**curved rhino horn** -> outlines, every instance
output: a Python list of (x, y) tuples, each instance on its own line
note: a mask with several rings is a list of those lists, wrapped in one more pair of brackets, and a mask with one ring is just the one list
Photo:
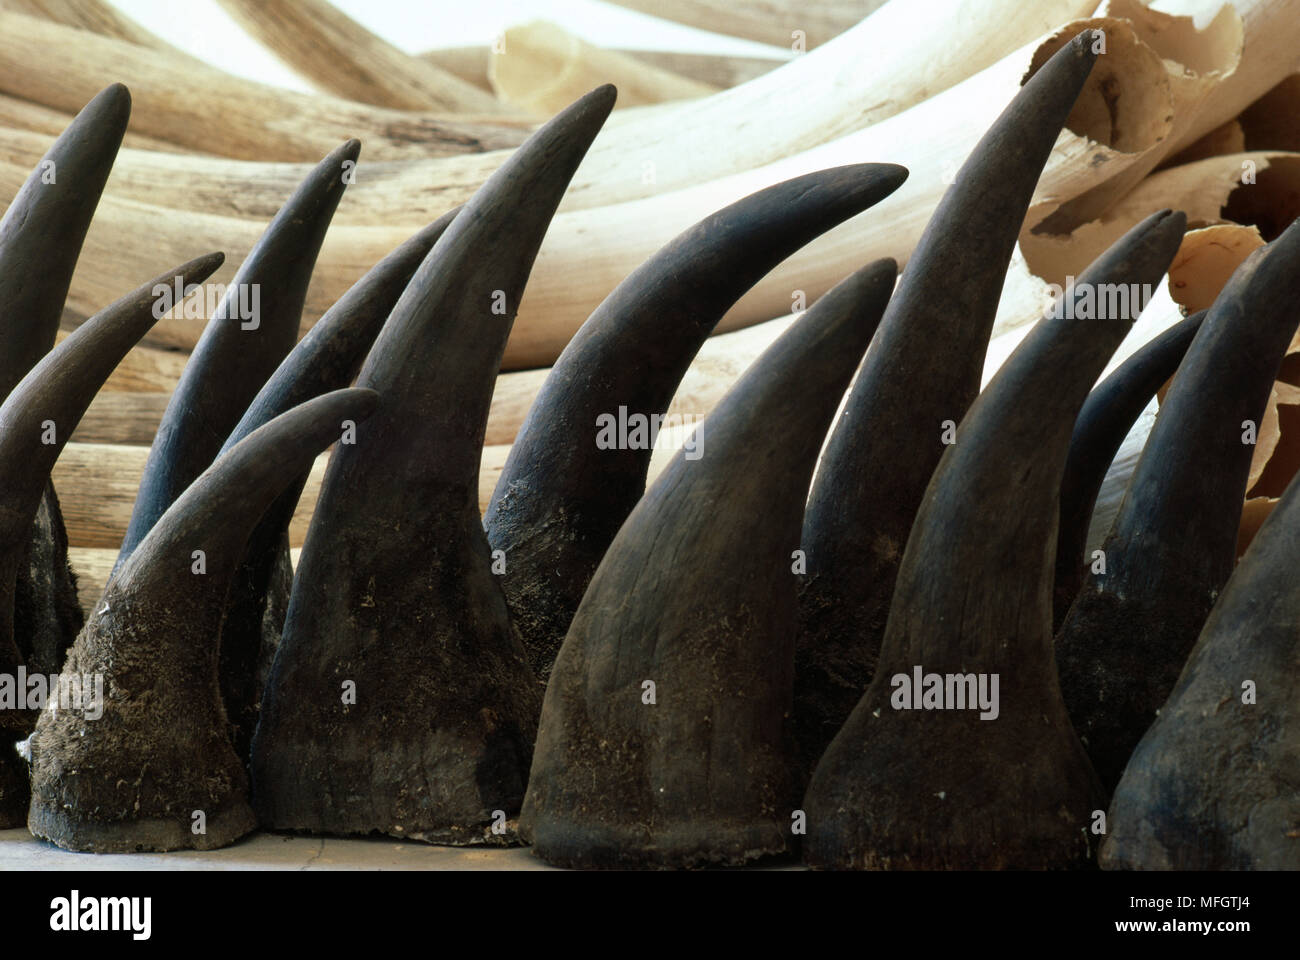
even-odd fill
[[(948, 869), (995, 868), (1047, 869), (1081, 865), (1090, 859), (1088, 824), (1102, 801), (1100, 786), (1067, 716), (1056, 680), (1052, 655), (1051, 596), (1061, 481), (1073, 426), (1091, 387), (1136, 317), (1106, 316), (1083, 322), (1058, 309), (1038, 323), (971, 406), (929, 485), (903, 554), (876, 677), (816, 767), (804, 801), (809, 825), (804, 857), (813, 867)], [(1101, 283), (1157, 283), (1180, 245), (1186, 217), (1164, 210), (1133, 228), (1085, 271), (1071, 296), (1078, 298)]]
[[(0, 406), (0, 581), (0, 675), (13, 677), (20, 663), (32, 674), (57, 672), (67, 645), (45, 635), (25, 636), (18, 631), (32, 630), (33, 624), (18, 617), (18, 588), (30, 545), (33, 523), (47, 491), (50, 471), (90, 402), (119, 361), (157, 320), (155, 288), (169, 285), (175, 277), (202, 281), (220, 265), (224, 257), (218, 253), (196, 259), (148, 282), (90, 318), (31, 369)], [(27, 811), (27, 778), (17, 755), (8, 748), (11, 741), (24, 739), (36, 718), (28, 711), (0, 708), (0, 825), (20, 825)]]
[(259, 389), (296, 342), (308, 283), (327, 228), (349, 179), (345, 174), (359, 155), (360, 141), (348, 140), (319, 163), (281, 209), (245, 259), (194, 348), (165, 411), (149, 453), (131, 518), (114, 568), (118, 569), (173, 501), (209, 465)]
[[(259, 391), (221, 449), (228, 450), (255, 429), (293, 407), (326, 391), (341, 388), (352, 382), (382, 326), (417, 268), (459, 211), (457, 207), (418, 232), (373, 267), (319, 319)], [(308, 475), (304, 473), (290, 484), (265, 513), (248, 540), (244, 559), (232, 586), (222, 630), (220, 674), (224, 701), (237, 754), (247, 758), (258, 715), (262, 689), (281, 635), (292, 577), (287, 530)]]
[(1300, 320), (1300, 221), (1273, 242), (1255, 251), (1240, 265), (1209, 310), (1177, 372), (1134, 471), (1110, 533), (1102, 545), (1106, 574), (1089, 576), (1058, 633), (1057, 656), (1065, 704), (1105, 786), (1113, 790), (1133, 750), (1168, 695), (1236, 561), (1237, 534), (1254, 446), (1252, 429), (1260, 423), (1284, 353)]
[(796, 656), (795, 724), (803, 767), (808, 771), (858, 701), (872, 675), (902, 552), (924, 491), (944, 449), (944, 422), (958, 423), (979, 391), (984, 359), (1006, 271), (1040, 173), (1095, 60), (1087, 30), (1055, 53), (1022, 88), (974, 149), (934, 213), (910, 260), (823, 455), (808, 502), (803, 540), (809, 566), (800, 605), (800, 631)]
[(127, 87), (115, 83), (99, 93), (86, 105), (57, 139), (13, 199), (0, 222), (0, 333), (0, 397), (5, 396), (52, 347), (80, 251), (127, 126), (132, 103)]
[(1173, 325), (1138, 350), (1090, 393), (1076, 421), (1062, 483), (1054, 596), (1053, 630), (1058, 630), (1084, 581), (1084, 555), (1088, 531), (1096, 500), (1108, 470), (1130, 429), (1157, 391), (1174, 374), (1207, 312), (1201, 311)]
[(590, 92), (541, 128), (488, 179), (434, 246), (396, 305), (357, 380), (382, 392), (379, 406), (359, 443), (340, 446), (331, 459), (295, 577), (284, 633), (264, 696), (251, 758), (255, 802), (261, 822), (277, 828), (344, 833), (385, 833), (454, 844), (510, 841), (491, 825), (518, 810), (536, 724), (538, 690), (493, 571), (476, 498), (481, 453), (494, 379), (532, 263), (565, 188), (613, 105), (613, 87)]
[(341, 390), (310, 401), (272, 420), (224, 454), (174, 502), (108, 582), (99, 605), (74, 645), (63, 672), (99, 692), (89, 703), (43, 710), (31, 740), (32, 802), (27, 824), (33, 833), (65, 848), (94, 852), (214, 848), (232, 842), (256, 825), (248, 802), (246, 773), (230, 742), (217, 678), (219, 630), (227, 593), (249, 533), (273, 498), (339, 435), (343, 419), (362, 421), (376, 405), (377, 396), (370, 390)]
[(643, 493), (653, 444), (608, 449), (596, 443), (597, 425), (605, 417), (662, 417), (691, 361), (724, 313), (769, 270), (815, 237), (891, 194), (906, 178), (905, 168), (886, 164), (860, 164), (815, 172), (771, 186), (723, 208), (682, 233), (626, 278), (589, 317), (556, 361), (511, 449), (484, 520), (489, 542), (507, 558), (502, 583), (532, 666), (543, 683), (594, 570), (617, 531)]
[[(58, 137), (9, 204), (0, 223), (0, 400), (9, 395), (12, 389), (53, 346), (74, 270), (87, 232), (127, 126), (132, 102), (128, 90), (116, 83), (97, 94)], [(47, 477), (34, 520), (28, 518), (27, 548), (4, 600), (5, 636), (0, 639), (0, 661), (20, 656), (31, 669), (44, 673), (54, 671), (83, 622), (74, 579), (67, 563), (67, 538), (57, 497)], [(26, 802), (0, 800), (0, 827), (22, 823)], [(26, 795), (25, 775), (8, 789), (0, 785), (0, 797)], [(0, 755), (0, 770), (8, 769), (15, 758)], [(17, 641), (16, 652), (9, 631), (10, 616)]]
[(1300, 595), (1294, 574), (1300, 562), (1300, 479), (1293, 480), (1228, 581), (1160, 714), (1134, 751), (1114, 794), (1108, 817), (1108, 833), (1098, 857), (1102, 868), (1204, 870), (1300, 870), (1300, 846), (1293, 842), (1300, 804), (1295, 787), (1300, 778), (1296, 747), (1300, 700)]
[(735, 864), (791, 849), (791, 814), (798, 796), (789, 719), (793, 677), (793, 631), (797, 596), (792, 552), (798, 547), (803, 505), (823, 436), (879, 320), (893, 285), (897, 265), (887, 260), (870, 264), (828, 292), (750, 367), (628, 517), (598, 568), (564, 642), (548, 686), (521, 827), (540, 857), (560, 865), (591, 867), (680, 867), (712, 863)]

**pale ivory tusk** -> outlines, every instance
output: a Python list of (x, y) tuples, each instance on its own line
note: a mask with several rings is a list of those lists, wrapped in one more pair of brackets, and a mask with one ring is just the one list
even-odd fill
[(786, 58), (771, 59), (758, 57), (745, 57), (671, 51), (641, 50), (622, 48), (616, 52), (647, 64), (720, 89), (728, 89), (751, 80), (768, 72), (786, 62)]
[[(0, 93), (0, 127), (5, 128), (3, 141), (12, 157), (28, 156), (31, 142), (38, 144), (38, 155), (32, 159), (30, 166), (35, 166), (53, 138), (62, 133), (72, 121), (74, 115)], [(163, 160), (188, 153), (187, 149), (167, 141), (129, 132), (124, 135), (123, 143)], [(8, 142), (16, 137), (27, 139), (21, 150)]]
[[(935, 0), (928, 6), (934, 22), (959, 23), (969, 42), (953, 43), (947, 32), (927, 29), (919, 22), (913, 0), (894, 0), (831, 42), (741, 86), (690, 103), (656, 107), (599, 138), (571, 186), (561, 210), (583, 209), (662, 194), (772, 163), (898, 115), (981, 72), (1067, 20), (1090, 11), (1096, 0), (1044, 0), (1029, 7), (1014, 0)], [(872, 142), (865, 153), (846, 141), (838, 159), (820, 166), (874, 159), (895, 161), (893, 143), (931, 143), (942, 127), (921, 128), (918, 124), (910, 133)], [(978, 119), (972, 125), (971, 146), (1010, 96), (1010, 92), (994, 103), (977, 103)], [(756, 183), (754, 190), (818, 167), (805, 164), (796, 171)], [(1017, 86), (1027, 61), (1026, 57), (1014, 65)]]
[[(723, 320), (723, 331), (784, 314), (799, 290), (809, 303), (865, 259), (908, 252), (943, 189), (942, 158), (961, 157), (984, 132), (988, 111), (999, 109), (1017, 90), (1031, 51), (1025, 50), (913, 109), (847, 137), (757, 170), (662, 196), (594, 210), (571, 211), (557, 217), (540, 252), (504, 361), (506, 369), (550, 364), (580, 322), (621, 279), (675, 235), (713, 210), (774, 182), (863, 156), (888, 155), (911, 162), (912, 178), (882, 208), (827, 234), (773, 271)], [(156, 264), (168, 249), (224, 249), (230, 264), (214, 279), (224, 283), (261, 231), (255, 223), (199, 214), (184, 214), (147, 204), (106, 197), (90, 232), (69, 302), (73, 309), (87, 314), (119, 286), (121, 275), (148, 274), (133, 263)], [(404, 239), (407, 232), (394, 227), (341, 226), (330, 233), (322, 252), (304, 315), (310, 323), (366, 269)], [(202, 322), (179, 320), (158, 325), (150, 342), (192, 346)], [(1127, 49), (1146, 53), (1147, 76), (1165, 68), (1134, 39)], [(1076, 154), (1055, 165), (1058, 172), (1089, 166)], [(1049, 189), (1067, 177), (1053, 176), (1050, 161), (1043, 188)], [(1120, 41), (1112, 36), (1109, 57), (1122, 57)], [(1124, 25), (1115, 21), (1114, 33), (1123, 33)]]
[(1218, 224), (1189, 232), (1169, 272), (1171, 294), (1187, 315), (1209, 308), (1233, 272), (1250, 253), (1265, 243), (1256, 227), (1233, 224)]
[[(1150, 9), (1135, 0), (1107, 0), (1102, 9), (1108, 15), (1126, 18), (1140, 37), (1165, 60), (1172, 104), (1171, 123), (1157, 150), (1148, 151), (1088, 190), (1047, 198), (1030, 212), (1029, 227), (1036, 233), (1065, 234), (1100, 215), (1161, 162), (1235, 117), (1300, 65), (1295, 37), (1280, 45), (1273, 42), (1272, 30), (1293, 30), (1300, 22), (1300, 12), (1293, 0), (1258, 0), (1231, 5), (1207, 0), (1164, 0), (1159, 11)], [(1196, 23), (1207, 22), (1203, 30), (1194, 29), (1193, 17)]]
[(314, 161), (351, 135), (365, 139), (367, 155), (374, 159), (447, 155), (516, 146), (527, 136), (531, 123), (504, 117), (481, 118), (389, 110), (325, 95), (305, 95), (249, 81), (162, 50), (144, 51), (132, 43), (18, 14), (0, 11), (0, 91), (65, 111), (77, 111), (111, 78), (128, 85), (133, 97), (132, 125), (137, 131), (199, 150), (238, 158)]
[[(613, 83), (619, 90), (619, 108), (708, 96), (718, 89), (633, 60), (617, 53), (599, 48), (547, 21), (534, 21), (507, 29), (502, 36), (500, 50), (490, 55), (488, 75), (498, 98), (526, 112), (542, 117), (551, 115), (600, 83)], [(228, 3), (248, 0), (222, 0)]]
[[(1018, 52), (985, 71), (889, 120), (758, 170), (646, 200), (559, 215), (544, 243), (505, 358), (507, 369), (550, 364), (574, 329), (614, 285), (672, 236), (714, 209), (778, 180), (864, 156), (890, 156), (912, 169), (910, 181), (883, 207), (830, 233), (776, 269), (724, 319), (722, 329), (732, 329), (785, 312), (797, 290), (812, 300), (866, 258), (890, 255), (905, 259), (942, 190), (945, 167), (968, 151), (987, 125), (985, 113), (1004, 103), (1017, 88), (1035, 48), (1055, 46), (1051, 41)], [(1164, 143), (1151, 138), (1153, 117), (1125, 117), (1119, 131), (1105, 130), (1133, 153), (1101, 146), (1077, 134), (1064, 134), (1040, 184), (1039, 197), (1064, 197), (1087, 188)], [(340, 228), (327, 243), (306, 312), (313, 318), (371, 264), (406, 236), (395, 228)], [(1106, 94), (1155, 88), (1171, 68), (1122, 21), (1087, 21), (1107, 29), (1107, 73), (1096, 79), (1119, 86)], [(192, 251), (205, 229), (178, 222), (166, 211), (133, 204), (129, 230), (114, 229), (111, 256), (121, 264), (145, 257), (128, 246), (147, 243), (152, 264), (169, 233), (186, 241), (178, 259)], [(1252, 15), (1250, 46), (1276, 67), (1278, 48), (1292, 50), (1299, 44), (1300, 17), (1277, 17), (1271, 25)], [(1202, 61), (1237, 36), (1238, 23), (1222, 16), (1198, 39), (1197, 55)], [(226, 227), (206, 243), (227, 250), (231, 264), (239, 262), (247, 248), (238, 237), (256, 234), (232, 220), (221, 220)], [(91, 295), (89, 277), (100, 257), (92, 253), (72, 294), (89, 304), (106, 302)], [(1254, 86), (1266, 90), (1279, 78), (1256, 76), (1245, 64), (1233, 76), (1251, 74)], [(1103, 90), (1092, 86), (1083, 98), (1104, 109)], [(1156, 99), (1154, 117), (1165, 118), (1173, 102)], [(192, 334), (175, 332), (173, 342), (192, 342)], [(364, 230), (369, 246), (360, 234), (344, 237), (343, 230)], [(1260, 0), (1246, 11), (1275, 4)], [(1080, 23), (1058, 32), (1072, 36)], [(100, 209), (114, 209), (111, 198)]]
[[(756, 78), (787, 62), (789, 57), (755, 57), (671, 51), (615, 48), (613, 52), (719, 89), (728, 89)], [(466, 46), (425, 50), (417, 56), (485, 90), (492, 90), (488, 74), (488, 64), (491, 53), (489, 46)]]
[[(795, 32), (802, 34), (803, 49), (823, 44), (842, 33), (883, 4), (885, 0), (821, 0), (815, 3), (783, 2), (779, 0), (613, 0), (619, 5), (697, 28), (788, 48), (800, 39)], [(913, 17), (930, 14), (928, 10), (921, 11), (913, 4)], [(941, 19), (930, 19), (931, 23), (946, 23)]]
[[(749, 83), (698, 101), (620, 111), (627, 125), (611, 125), (594, 144), (560, 208), (573, 211), (654, 196), (747, 170), (798, 153), (897, 114), (982, 69), (1092, 5), (1092, 0), (1046, 0), (1027, 12), (1017, 0), (996, 0), (971, 6), (969, 0), (939, 0), (934, 12), (942, 19), (962, 18), (979, 43), (952, 44), (946, 35), (920, 27), (913, 8), (897, 0), (821, 50), (795, 59)], [(369, 135), (373, 122), (346, 131), (363, 139), (363, 162), (375, 173), (360, 175), (337, 221), (421, 225), (465, 200), (504, 161), (505, 153), (413, 160), (376, 170), (371, 161), (381, 159)], [(198, 158), (168, 165), (173, 187), (150, 172), (131, 176), (138, 157), (126, 153), (117, 161), (112, 189), (160, 205), (225, 214), (236, 195), (245, 214), (268, 218), (283, 200), (285, 178), (295, 184), (307, 171), (268, 170), (273, 183), (264, 189), (260, 168)], [(863, 156), (893, 159), (894, 140), (921, 149), (950, 119), (934, 128), (932, 113), (910, 127), (862, 147), (850, 142), (822, 166), (859, 161)], [(999, 102), (981, 102), (971, 93), (978, 114), (957, 143), (968, 150), (1015, 88), (1010, 82), (994, 85)], [(335, 144), (303, 157), (269, 156), (274, 140), (261, 148), (249, 143), (243, 153), (219, 152), (251, 159), (297, 159), (313, 163)], [(1005, 71), (1017, 86), (1028, 59), (1026, 54), (1008, 65)], [(208, 191), (181, 203), (182, 191), (198, 180), (208, 182)], [(185, 86), (187, 81), (158, 64), (156, 78)], [(138, 129), (143, 104), (133, 79), (126, 79), (136, 96), (135, 118)], [(754, 183), (756, 190), (789, 177), (776, 175)], [(286, 101), (278, 112), (291, 116), (296, 106)], [(710, 206), (685, 220), (692, 223), (716, 207)], [(818, 169), (811, 161), (789, 175)], [(317, 143), (320, 129), (309, 127)]]
[(218, 0), (223, 9), (245, 30), (297, 73), (323, 91), (360, 102), (397, 109), (489, 114), (507, 112), (496, 98), (454, 75), (399, 50), (324, 0)]
[[(1217, 156), (1161, 171), (1148, 177), (1098, 219), (1077, 228), (1067, 237), (1022, 234), (1019, 246), (1030, 273), (1044, 282), (1062, 284), (1068, 275), (1078, 275), (1091, 260), (1153, 209), (1171, 208), (1185, 211), (1190, 226), (1204, 226), (1247, 217), (1233, 217), (1232, 208), (1239, 206), (1253, 214), (1271, 212), (1284, 215), (1281, 225), (1289, 222), (1284, 213), (1295, 201), (1288, 199), (1300, 189), (1300, 155), (1271, 151)], [(1241, 182), (1244, 173), (1255, 182)]]
[(89, 31), (149, 48), (164, 51), (193, 60), (187, 54), (145, 29), (104, 0), (0, 0), (0, 9), (41, 18), (56, 23)]
[(419, 58), (455, 75), (487, 92), (491, 92), (492, 88), (487, 73), (489, 50), (487, 46), (463, 46), (428, 50), (417, 54)]

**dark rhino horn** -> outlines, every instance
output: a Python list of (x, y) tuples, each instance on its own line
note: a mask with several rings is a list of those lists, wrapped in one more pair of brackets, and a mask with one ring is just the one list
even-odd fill
[[(417, 268), (459, 211), (457, 207), (418, 232), (373, 267), (318, 320), (262, 387), (222, 447), (223, 453), (260, 426), (293, 407), (323, 393), (347, 386), (355, 377), (382, 326)], [(309, 475), (304, 474), (293, 480), (265, 513), (248, 540), (245, 555), (233, 583), (222, 628), (220, 675), (225, 708), (231, 724), (235, 749), (241, 758), (247, 758), (260, 707), (260, 699), (283, 627), (292, 580), (287, 529)]]
[(1110, 466), (1133, 425), (1161, 385), (1173, 375), (1207, 312), (1201, 311), (1173, 325), (1138, 350), (1090, 393), (1076, 421), (1062, 484), (1054, 596), (1053, 630), (1059, 629), (1084, 580), (1087, 535), (1096, 500)]
[(888, 259), (871, 264), (829, 291), (751, 366), (629, 515), (599, 566), (567, 634), (548, 686), (520, 829), (539, 857), (564, 866), (669, 868), (742, 862), (792, 849), (792, 814), (799, 794), (789, 722), (797, 593), (792, 552), (798, 547), (804, 500), (824, 434), (881, 316), (895, 281), (896, 264)]
[[(1104, 796), (1062, 703), (1052, 657), (1051, 596), (1061, 481), (1073, 426), (1090, 389), (1137, 316), (1106, 316), (1084, 321), (1059, 308), (1038, 323), (972, 405), (928, 486), (903, 555), (876, 676), (816, 768), (807, 792), (805, 860), (814, 867), (895, 869), (1068, 868), (1091, 860), (1089, 825)], [(1105, 283), (1158, 283), (1179, 247), (1185, 225), (1184, 215), (1163, 210), (1132, 229), (1087, 269), (1069, 297)]]
[(501, 582), (531, 664), (543, 684), (593, 572), (617, 531), (644, 491), (652, 445), (604, 449), (594, 442), (599, 417), (662, 417), (696, 353), (724, 314), (762, 276), (810, 240), (890, 195), (906, 179), (906, 169), (890, 164), (858, 164), (814, 172), (768, 187), (717, 211), (675, 238), (624, 280), (589, 317), (556, 361), (511, 449), (484, 520), (489, 544), (504, 553), (506, 568)]
[(494, 378), (537, 250), (567, 184), (613, 106), (614, 89), (606, 85), (583, 97), (537, 131), (476, 193), (429, 253), (385, 325), (357, 381), (381, 391), (381, 402), (360, 443), (338, 447), (331, 460), (296, 572), (284, 633), (264, 696), (250, 763), (259, 820), (273, 828), (349, 834), (382, 833), (455, 844), (509, 842), (514, 831), (504, 826), (522, 802), (540, 695), (495, 577), (478, 507), (478, 474)]
[[(119, 83), (105, 88), (88, 103), (58, 137), (9, 204), (0, 225), (0, 387), (1, 401), (54, 345), (65, 301), (82, 245), (127, 126), (132, 102), (128, 90)], [(28, 544), (18, 561), (17, 578), (5, 605), (12, 603), (12, 619), (19, 652), (30, 670), (46, 673), (56, 671), (83, 621), (74, 579), (67, 562), (67, 536), (54, 487), (48, 478), (34, 519), (29, 516)], [(0, 823), (25, 816), (25, 806), (7, 817), (0, 811)], [(0, 757), (0, 767), (6, 767), (12, 758)], [(0, 753), (9, 754), (8, 746), (0, 743)]]
[(1300, 870), (1300, 844), (1295, 841), (1300, 815), (1300, 754), (1297, 750), (1300, 696), (1300, 596), (1295, 573), (1300, 562), (1300, 480), (1293, 480), (1229, 579), (1159, 716), (1135, 749), (1113, 797), (1099, 863), (1106, 869), (1244, 870)]
[(1039, 175), (1093, 65), (1092, 31), (1085, 31), (1059, 50), (1027, 82), (974, 149), (929, 221), (882, 321), (875, 345), (866, 357), (823, 456), (808, 503), (803, 538), (808, 570), (800, 603), (800, 628), (796, 648), (795, 726), (803, 768), (808, 772), (859, 700), (873, 674), (900, 559), (923, 494), (944, 449), (944, 422), (956, 426), (979, 391), (985, 356), (1007, 268)]
[[(318, 164), (279, 211), (241, 265), (214, 316), (210, 318), (172, 394), (150, 450), (132, 514), (114, 569), (119, 568), (170, 505), (212, 461), (251, 400), (296, 342), (308, 283), (327, 229), (348, 181), (347, 173), (359, 154), (360, 141), (348, 140)], [(257, 299), (253, 317), (241, 316), (242, 308), (252, 305), (255, 290)]]
[(73, 646), (63, 674), (82, 679), (83, 690), (100, 677), (99, 705), (43, 710), (31, 740), (32, 802), (28, 825), (32, 833), (67, 849), (94, 852), (215, 848), (232, 842), (256, 826), (248, 800), (247, 775), (230, 742), (217, 678), (219, 630), (227, 593), (249, 532), (278, 493), (339, 435), (342, 420), (362, 421), (377, 403), (370, 390), (340, 390), (308, 402), (266, 424), (222, 456), (177, 499), (109, 580), (99, 605)]
[(1208, 615), (1235, 564), (1237, 535), (1253, 450), (1246, 420), (1258, 427), (1284, 353), (1300, 320), (1300, 223), (1293, 223), (1280, 238), (1252, 253), (1238, 268), (1210, 309), (1180, 365), (1133, 474), (1103, 550), (1106, 573), (1089, 575), (1059, 632), (1056, 644), (1062, 691), (1069, 713), (1107, 790), (1114, 789), (1133, 750), (1167, 698)]
[(131, 97), (126, 87), (115, 83), (94, 96), (57, 139), (10, 203), (0, 224), (0, 303), (4, 314), (0, 329), (0, 397), (5, 396), (54, 345), (63, 308), (84, 239), (126, 130), (131, 108)]
[[(47, 487), (50, 471), (87, 407), (115, 366), (156, 321), (154, 287), (169, 285), (177, 274), (189, 280), (206, 278), (223, 262), (219, 252), (194, 260), (150, 281), (89, 319), (39, 362), (11, 391), (0, 408), (0, 593), (0, 675), (14, 677), (20, 664), (31, 674), (47, 675), (60, 669), (64, 649), (42, 650), (34, 656), (35, 641), (17, 632), (26, 625), (17, 623), (15, 592), (26, 558), (32, 526)], [(0, 708), (0, 826), (17, 826), (26, 821), (28, 788), (26, 770), (11, 744), (28, 736), (36, 717), (32, 711)]]

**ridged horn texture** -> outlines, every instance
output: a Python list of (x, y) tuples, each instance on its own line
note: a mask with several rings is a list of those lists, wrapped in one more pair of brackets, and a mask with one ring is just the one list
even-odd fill
[(1300, 815), (1300, 754), (1297, 750), (1300, 700), (1300, 596), (1295, 573), (1300, 561), (1300, 480), (1293, 480), (1230, 578), (1158, 718), (1137, 746), (1116, 790), (1108, 817), (1109, 833), (1100, 850), (1099, 864), (1106, 869), (1240, 870), (1300, 870), (1300, 847), (1295, 838)]
[(1235, 566), (1238, 526), (1258, 427), (1285, 351), (1300, 321), (1300, 223), (1293, 223), (1277, 240), (1253, 252), (1237, 269), (1211, 307), (1176, 374), (1132, 476), (1110, 533), (1103, 544), (1105, 574), (1090, 574), (1057, 636), (1057, 655), (1063, 695), (1073, 721), (1107, 790), (1115, 788), (1131, 753), (1169, 695), (1217, 597)]
[(875, 262), (833, 288), (750, 367), (634, 509), (600, 564), (566, 637), (548, 686), (520, 830), (538, 856), (559, 865), (598, 868), (635, 867), (667, 868), (740, 863), (793, 848), (792, 816), (799, 795), (790, 726), (796, 586), (793, 555), (798, 546), (804, 501), (824, 435), (889, 297), (897, 266), (888, 260)]
[[(657, 427), (695, 354), (726, 311), (769, 270), (817, 236), (889, 195), (906, 179), (906, 169), (890, 164), (861, 164), (820, 171), (774, 185), (722, 209), (678, 236), (628, 277), (596, 309), (556, 361), (512, 447), (484, 520), (489, 544), (505, 556), (504, 590), (534, 671), (544, 683), (579, 602), (605, 550), (643, 493)], [(598, 425), (605, 421), (647, 425), (641, 442), (601, 443)]]
[(498, 834), (491, 826), (518, 812), (534, 741), (539, 692), (495, 575), (477, 504), (478, 475), (493, 381), (536, 252), (565, 188), (613, 105), (614, 89), (605, 85), (582, 98), (541, 128), (484, 184), (437, 242), (391, 314), (357, 381), (382, 393), (379, 406), (360, 443), (340, 446), (332, 457), (298, 566), (281, 646), (277, 652), (252, 749), (254, 800), (261, 821), (269, 827), (346, 834), (382, 833), (455, 844), (511, 842), (514, 827)]
[[(178, 275), (192, 282), (207, 278), (222, 263), (222, 254), (212, 254), (186, 264), (147, 283), (88, 320), (39, 362), (12, 391), (0, 408), (0, 542), (0, 673), (14, 679), (21, 665), (29, 675), (48, 676), (60, 670), (64, 649), (53, 650), (40, 657), (30, 655), (32, 640), (16, 633), (15, 589), (27, 555), (30, 533), (53, 465), (94, 396), (122, 357), (157, 322), (155, 285), (168, 284)], [(36, 720), (35, 712), (0, 702), (0, 823), (7, 827), (24, 824), (28, 805), (28, 773), (12, 744), (26, 738)], [(14, 681), (25, 696), (29, 688)]]
[[(0, 226), (0, 398), (5, 398), (52, 347), (82, 244), (123, 137), (130, 114), (131, 99), (125, 87), (116, 83), (94, 97), (55, 141), (9, 204)], [(0, 639), (0, 671), (12, 660), (44, 675), (57, 670), (82, 621), (75, 583), (67, 562), (67, 537), (54, 488), (44, 476), (45, 490), (34, 516), (28, 512), (26, 542), (19, 555), (5, 562), (17, 576), (1, 601), (5, 628)], [(26, 778), (7, 744), (10, 724), (0, 713), (0, 827), (20, 826), (25, 816)], [(13, 715), (12, 726), (30, 728), (31, 717)]]
[(803, 536), (808, 568), (800, 603), (800, 626), (796, 649), (795, 726), (803, 768), (809, 772), (860, 698), (874, 672), (902, 552), (925, 489), (942, 454), (944, 422), (958, 423), (979, 391), (985, 354), (1007, 268), (1039, 175), (1094, 62), (1091, 31), (1085, 31), (1051, 57), (1022, 88), (972, 152), (932, 216), (882, 320), (880, 332), (859, 373), (824, 454), (808, 502)]
[(1058, 630), (1083, 584), (1088, 561), (1084, 555), (1091, 518), (1104, 477), (1132, 426), (1161, 385), (1172, 378), (1207, 312), (1201, 311), (1171, 326), (1136, 352), (1091, 392), (1076, 421), (1062, 484), (1054, 597), (1053, 630)]
[(244, 261), (194, 349), (169, 402), (153, 442), (115, 568), (119, 568), (170, 505), (209, 465), (259, 389), (296, 343), (306, 291), (326, 230), (347, 184), (360, 149), (359, 141), (349, 140), (320, 162), (278, 213)]
[[(308, 332), (257, 394), (223, 446), (222, 453), (269, 420), (307, 400), (351, 383), (394, 305), (431, 248), (459, 212), (457, 207), (414, 235), (366, 273)], [(288, 526), (308, 477), (305, 473), (294, 479), (264, 514), (248, 540), (245, 555), (232, 585), (222, 628), (220, 675), (224, 702), (237, 755), (247, 758), (274, 652), (278, 646), (287, 610), (293, 574), (288, 541)]]
[(65, 848), (88, 852), (162, 851), (183, 848), (210, 849), (231, 843), (255, 827), (244, 765), (231, 746), (217, 679), (219, 630), (227, 593), (249, 532), (278, 493), (339, 435), (342, 420), (363, 421), (378, 400), (371, 390), (343, 390), (312, 400), (268, 423), (226, 453), (179, 497), (112, 577), (97, 608), (73, 646), (63, 673), (81, 679), (83, 690), (99, 677), (98, 717), (67, 707), (42, 712), (31, 740), (32, 801), (28, 824), (32, 833)]
[[(1082, 322), (1059, 308), (1038, 323), (972, 405), (929, 484), (903, 555), (876, 677), (816, 768), (804, 801), (808, 825), (804, 859), (814, 867), (892, 869), (1080, 868), (1092, 859), (1090, 823), (1105, 799), (1061, 700), (1052, 654), (1051, 599), (1061, 481), (1073, 426), (1092, 385), (1129, 329), (1135, 316), (1105, 316)], [(1186, 217), (1164, 211), (1137, 225), (1088, 268), (1070, 295), (1080, 303), (1084, 292), (1103, 283), (1158, 283), (1179, 247)]]

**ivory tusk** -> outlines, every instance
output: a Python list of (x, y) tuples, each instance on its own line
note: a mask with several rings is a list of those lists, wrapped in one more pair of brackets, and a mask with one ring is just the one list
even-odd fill
[(740, 37), (781, 47), (790, 47), (796, 30), (803, 35), (804, 48), (808, 49), (826, 42), (847, 30), (878, 8), (885, 4), (885, 0), (822, 0), (816, 3), (785, 3), (780, 0), (613, 0), (619, 5), (704, 30)]
[(718, 89), (633, 60), (617, 53), (599, 48), (549, 22), (535, 21), (509, 28), (500, 37), (501, 52), (492, 52), (488, 66), (488, 76), (498, 97), (528, 113), (547, 116), (599, 83), (610, 82), (619, 89), (619, 108), (707, 96)]
[(326, 0), (218, 0), (223, 9), (245, 30), (301, 76), (323, 91), (361, 103), (403, 110), (422, 110), (489, 115), (508, 112), (495, 97), (426, 61), (406, 54), (354, 20)]
[[(100, 88), (104, 76), (118, 77), (130, 87), (134, 99), (133, 124), (139, 132), (196, 149), (238, 158), (308, 161), (318, 158), (340, 141), (355, 136), (364, 137), (368, 155), (377, 159), (446, 155), (517, 146), (527, 134), (530, 123), (506, 118), (477, 119), (465, 116), (395, 111), (321, 94), (307, 95), (255, 83), (162, 51), (145, 53), (132, 43), (18, 14), (0, 11), (0, 91), (65, 111), (77, 110)], [(205, 104), (229, 104), (229, 109), (210, 110)]]

